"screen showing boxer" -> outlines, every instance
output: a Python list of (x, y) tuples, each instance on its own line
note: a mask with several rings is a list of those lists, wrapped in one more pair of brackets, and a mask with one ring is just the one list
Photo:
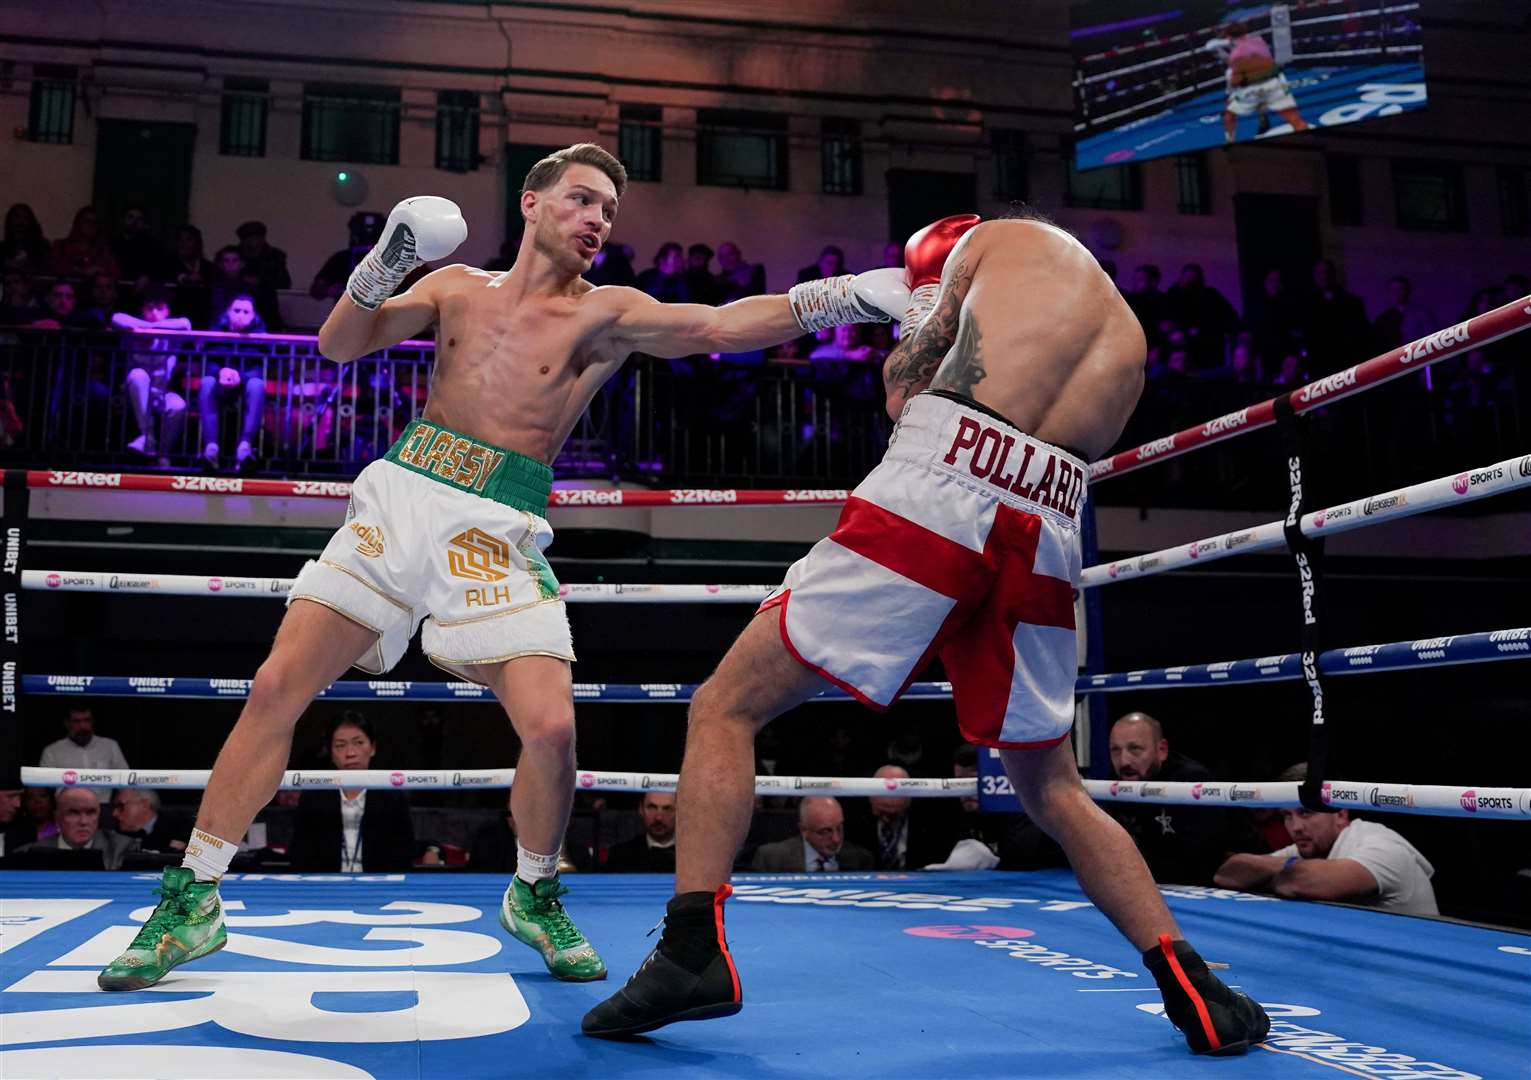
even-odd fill
[(1354, 122), (1424, 107), (1427, 98), (1419, 0), (1376, 5), (1327, 0), (1256, 4), (1201, 0), (1171, 5), (1158, 0), (1074, 0), (1070, 7), (1075, 99), (1075, 166), (1080, 170), (1189, 152), (1205, 148)]

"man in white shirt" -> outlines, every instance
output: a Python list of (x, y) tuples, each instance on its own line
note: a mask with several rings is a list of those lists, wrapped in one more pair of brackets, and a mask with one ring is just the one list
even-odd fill
[[(128, 764), (118, 743), (111, 738), (95, 735), (93, 729), (93, 714), (90, 708), (71, 708), (63, 723), (66, 737), (50, 744), (43, 750), (39, 764), (43, 767), (83, 770), (128, 769)], [(111, 788), (90, 788), (100, 803), (110, 802)]]
[(1439, 915), (1430, 879), (1434, 868), (1415, 847), (1392, 829), (1373, 821), (1351, 819), (1348, 812), (1318, 813), (1299, 808), (1283, 810), (1283, 820), (1294, 843), (1268, 855), (1241, 853), (1228, 858), (1214, 876), (1216, 886), (1247, 891), (1270, 891), (1287, 898), (1343, 901), (1405, 914)]

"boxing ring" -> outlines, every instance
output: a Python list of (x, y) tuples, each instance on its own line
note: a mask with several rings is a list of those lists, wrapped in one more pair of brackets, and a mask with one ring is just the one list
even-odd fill
[[(230, 945), (137, 994), (101, 994), (94, 973), (130, 939), (150, 906), (152, 874), (22, 872), (0, 875), (0, 1076), (440, 1076), (735, 1075), (747, 1077), (952, 1076), (980, 1071), (1053, 1077), (1180, 1076), (1210, 1070), (1241, 1076), (1499, 1077), (1531, 1075), (1531, 936), (1524, 932), (1205, 888), (1160, 886), (1188, 937), (1229, 982), (1265, 1003), (1274, 1023), (1268, 1041), (1234, 1064), (1188, 1056), (1136, 954), (1061, 870), (1025, 873), (737, 875), (728, 931), (750, 1006), (738, 1019), (672, 1028), (625, 1045), (582, 1038), (577, 1022), (614, 984), (559, 984), (496, 926), (502, 876), (232, 874), (224, 879)], [(1324, 646), (1322, 537), (1531, 487), (1531, 453), (1333, 506), (1312, 506), (1303, 486), (1303, 414), (1531, 326), (1531, 299), (1524, 298), (1280, 396), (1095, 462), (1096, 483), (1274, 424), (1291, 450), (1278, 464), (1291, 483), (1286, 518), (1086, 568), (1079, 610), (1091, 590), (1240, 555), (1286, 547), (1301, 601), (1301, 649), (1286, 654), (1080, 676), (1081, 715), (1095, 696), (1113, 691), (1299, 680), (1308, 690), (1311, 778), (1304, 784), (1235, 779), (1199, 784), (1085, 782), (1096, 799), (1252, 807), (1309, 806), (1531, 822), (1531, 787), (1403, 784), (1328, 775), (1327, 731), (1345, 717), (1325, 712), (1323, 690), (1332, 677), (1531, 658), (1531, 626), (1492, 627), (1451, 637)], [(290, 579), (67, 571), (26, 567), (26, 492), (62, 487), (343, 499), (346, 484), (40, 471), (6, 474), (5, 644), (0, 656), (5, 710), (48, 695), (241, 699), (249, 678), (97, 675), (21, 670), (23, 593), (82, 592), (280, 600)], [(643, 936), (672, 890), (668, 877), (571, 875), (570, 910), (619, 979), (634, 969), (652, 943)], [(988, 763), (980, 778), (757, 777), (762, 795), (1003, 796)], [(832, 505), (847, 492), (555, 491), (554, 506)], [(287, 772), (282, 785), (421, 789), (512, 786), (512, 768)], [(564, 585), (572, 603), (755, 604), (772, 585)], [(23, 768), (25, 784), (203, 788), (208, 772), (158, 764), (129, 772)], [(485, 700), (485, 688), (462, 682), (341, 680), (322, 696), (347, 700)], [(576, 684), (575, 700), (683, 704), (696, 688), (688, 683)], [(576, 774), (580, 791), (672, 790), (675, 775), (594, 770)], [(948, 699), (948, 683), (914, 684), (911, 697)]]

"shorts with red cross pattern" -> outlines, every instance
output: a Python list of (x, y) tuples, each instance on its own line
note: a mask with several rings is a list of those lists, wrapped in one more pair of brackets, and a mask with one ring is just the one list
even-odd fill
[(874, 709), (888, 708), (937, 654), (952, 686), (960, 731), (972, 743), (999, 748), (1044, 747), (1063, 741), (1072, 727), (1077, 666), (1074, 598), (1082, 570), (1078, 517), (1085, 495), (1089, 467), (1076, 455), (1032, 438), (974, 401), (941, 391), (927, 391), (908, 401), (884, 459), (852, 493), (833, 532), (790, 568), (782, 585), (759, 609), (779, 609), (781, 639), (795, 659)]

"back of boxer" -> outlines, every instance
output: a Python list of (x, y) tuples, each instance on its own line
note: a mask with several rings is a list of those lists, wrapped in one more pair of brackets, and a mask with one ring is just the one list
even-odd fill
[(605, 978), (606, 966), (563, 909), (557, 867), (574, 789), (573, 649), (560, 589), (543, 552), (553, 537), (545, 517), (554, 457), (598, 389), (634, 351), (665, 357), (752, 351), (843, 322), (883, 321), (904, 311), (908, 295), (901, 270), (885, 269), (803, 283), (786, 295), (748, 297), (723, 307), (659, 303), (634, 288), (594, 286), (582, 278), (610, 233), (627, 177), (619, 161), (592, 143), (556, 151), (531, 169), (520, 197), (525, 231), (513, 269), (495, 274), (457, 263), (429, 273), (402, 295), (391, 295), (415, 266), (450, 255), (468, 232), (457, 206), (432, 196), (405, 199), (391, 213), (376, 248), (358, 265), (318, 336), (321, 352), (345, 363), (439, 326), (429, 401), (383, 459), (369, 464), (355, 481), (345, 523), (295, 581), (270, 654), (257, 672), (238, 721), (219, 754), (182, 865), (164, 870), (158, 905), (126, 951), (97, 976), (102, 990), (152, 987), (174, 968), (222, 948), (227, 939), (217, 885), (255, 814), (273, 796), (290, 755), (294, 726), (311, 699), (353, 665), (378, 675), (395, 665), (423, 621), (422, 646), (434, 664), (493, 689), (522, 743), (512, 800), (518, 835), (518, 868), (503, 897), (499, 919), (511, 935), (539, 952), (552, 976), (573, 982)]
[(876, 709), (887, 708), (937, 653), (951, 678), (958, 725), (969, 741), (998, 748), (1025, 810), (1064, 847), (1087, 894), (1140, 951), (1164, 995), (1167, 1013), (1196, 1053), (1237, 1053), (1265, 1036), (1269, 1023), (1256, 1003), (1219, 982), (1184, 940), (1131, 840), (1083, 791), (1069, 743), (1076, 669), (1072, 595), (1080, 576), (1078, 525), (1089, 461), (1117, 439), (1141, 391), (1146, 343), (1131, 310), (1089, 253), (1069, 234), (1031, 215), (981, 224), (972, 216), (944, 219), (915, 234), (905, 249), (911, 300), (900, 344), (884, 365), (889, 413), (899, 419), (885, 459), (852, 493), (835, 531), (795, 565), (693, 699), (678, 794), (676, 887), (659, 944), (625, 987), (585, 1016), (583, 1030), (599, 1037), (629, 1037), (673, 1022), (729, 1015), (743, 1007), (742, 987), (722, 930), (731, 863), (747, 828), (753, 801), (753, 737), (772, 717), (835, 684)]

